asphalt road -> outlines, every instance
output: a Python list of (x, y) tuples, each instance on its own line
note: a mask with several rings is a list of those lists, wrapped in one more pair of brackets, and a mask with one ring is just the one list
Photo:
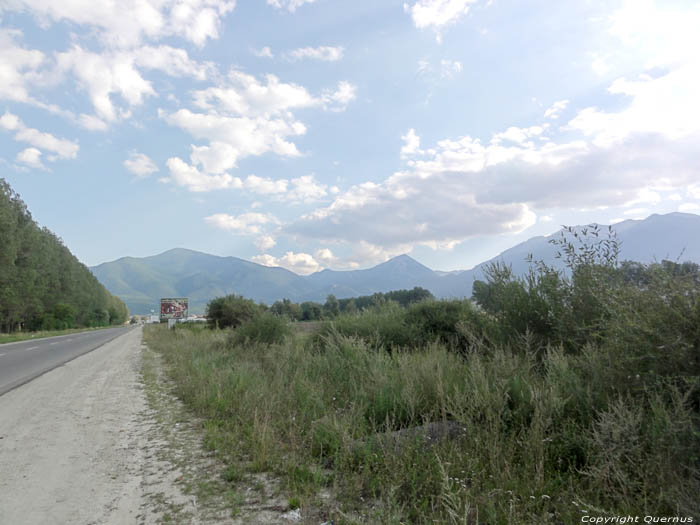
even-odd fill
[(99, 347), (133, 328), (127, 327), (118, 327), (106, 329), (13, 343), (0, 344), (0, 396), (5, 393), (47, 372)]

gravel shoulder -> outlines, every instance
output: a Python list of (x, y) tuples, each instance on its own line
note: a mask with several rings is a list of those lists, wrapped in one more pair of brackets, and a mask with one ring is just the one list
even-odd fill
[[(144, 373), (144, 351), (140, 329), (130, 332), (0, 397), (0, 523), (33, 524), (60, 523), (83, 524), (144, 524), (170, 522), (203, 523), (196, 498), (183, 483), (183, 476), (174, 457), (172, 441), (179, 425), (163, 418), (164, 397), (158, 406), (152, 406)], [(202, 441), (194, 428), (178, 441), (185, 451), (190, 449), (189, 441)]]

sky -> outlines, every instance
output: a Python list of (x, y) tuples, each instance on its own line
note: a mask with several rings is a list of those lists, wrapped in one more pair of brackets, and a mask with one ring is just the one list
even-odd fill
[(23, 198), (37, 222), (55, 232), (84, 264), (94, 265), (126, 256), (149, 256), (177, 247), (241, 258), (306, 274), (319, 270), (365, 268), (405, 252), (436, 270), (467, 269), (532, 236), (550, 234), (564, 225), (610, 223), (676, 211), (700, 214), (700, 5), (697, 1), (397, 0), (1, 0), (0, 5), (0, 173)]

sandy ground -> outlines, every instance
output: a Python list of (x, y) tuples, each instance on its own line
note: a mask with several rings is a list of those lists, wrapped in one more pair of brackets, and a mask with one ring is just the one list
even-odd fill
[[(160, 471), (167, 471), (168, 465), (159, 465), (148, 451), (156, 444), (151, 440), (156, 423), (147, 403), (140, 375), (141, 359), (141, 330), (137, 329), (0, 397), (0, 524), (131, 524), (161, 521), (162, 513), (153, 512), (149, 478), (169, 480)], [(179, 495), (182, 501), (191, 503), (192, 497)]]

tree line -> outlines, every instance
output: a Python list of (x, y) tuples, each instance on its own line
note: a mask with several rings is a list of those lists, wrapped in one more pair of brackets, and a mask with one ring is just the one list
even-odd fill
[(252, 300), (233, 294), (213, 299), (207, 306), (206, 316), (212, 326), (223, 328), (229, 326), (236, 327), (257, 316), (266, 312), (295, 321), (316, 321), (333, 319), (342, 314), (352, 314), (374, 307), (386, 304), (394, 303), (402, 307), (434, 298), (432, 292), (420, 287), (415, 287), (410, 290), (398, 290), (383, 293), (379, 292), (371, 295), (339, 299), (333, 294), (328, 295), (325, 303), (310, 301), (295, 303), (286, 298), (275, 302), (269, 307), (263, 303), (257, 304)]
[(0, 332), (11, 332), (19, 330), (44, 330), (115, 325), (125, 323), (130, 313), (125, 304), (107, 291), (85, 265), (80, 262), (54, 233), (34, 221), (26, 205), (5, 180), (0, 177)]

